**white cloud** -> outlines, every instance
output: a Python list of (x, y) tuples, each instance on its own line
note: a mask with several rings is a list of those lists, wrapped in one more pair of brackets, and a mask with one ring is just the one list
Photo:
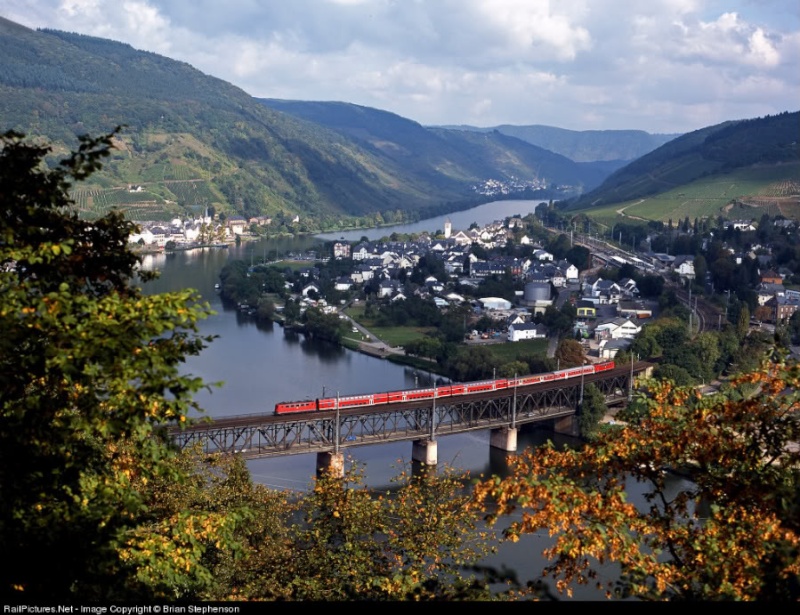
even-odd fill
[(55, 28), (117, 40), (191, 64), (203, 72), (229, 81), (255, 96), (309, 100), (339, 100), (388, 110), (425, 124), (545, 124), (575, 129), (635, 128), (656, 132), (681, 132), (732, 119), (796, 109), (800, 94), (797, 77), (800, 59), (800, 18), (794, 0), (474, 0), (294, 0), (287, 2), (193, 0), (0, 0), (0, 15), (31, 27)]

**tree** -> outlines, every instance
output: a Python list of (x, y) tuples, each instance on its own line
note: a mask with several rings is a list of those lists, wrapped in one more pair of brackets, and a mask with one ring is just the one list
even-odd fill
[(353, 465), (343, 479), (327, 473), (314, 482), (314, 490), (299, 504), (305, 518), (292, 529), (294, 557), (283, 585), (290, 591), (293, 600), (425, 600), (488, 599), (490, 595), (488, 583), (465, 571), (490, 552), (487, 536), (477, 530), (478, 519), (468, 507), (469, 495), (462, 489), (465, 478), (447, 467), (440, 472), (424, 472), (416, 477), (405, 471), (393, 480), (393, 493), (374, 493), (363, 485), (362, 469)]
[(668, 380), (672, 382), (677, 386), (687, 386), (695, 383), (695, 379), (686, 368), (672, 363), (658, 365), (654, 370), (653, 377), (660, 380)]
[(459, 347), (457, 353), (448, 359), (446, 367), (448, 375), (452, 378), (458, 381), (467, 381), (478, 380), (494, 376), (498, 363), (489, 349), (481, 346), (469, 346), (465, 347)]
[(645, 359), (657, 357), (661, 354), (662, 349), (656, 338), (654, 331), (650, 326), (645, 326), (633, 341), (630, 347), (630, 352)]
[(591, 438), (596, 434), (598, 427), (600, 421), (608, 410), (604, 395), (594, 384), (590, 383), (584, 386), (583, 395), (583, 399), (578, 410), (578, 423), (581, 436), (585, 438)]
[(736, 329), (738, 337), (741, 339), (745, 337), (749, 331), (750, 315), (750, 310), (747, 304), (742, 304), (736, 322)]
[[(514, 512), (516, 518), (505, 532), (506, 539), (515, 540), (524, 533), (547, 531), (556, 536), (554, 545), (544, 552), (549, 561), (544, 574), (556, 578), (559, 590), (568, 592), (568, 583), (596, 581), (594, 562), (617, 563), (622, 573), (617, 585), (606, 584), (607, 595), (652, 600), (759, 600), (796, 601), (800, 596), (800, 452), (789, 444), (800, 439), (800, 368), (777, 355), (753, 372), (735, 378), (729, 391), (704, 397), (691, 388), (676, 387), (671, 382), (649, 381), (640, 400), (648, 407), (639, 421), (598, 434), (597, 439), (578, 450), (556, 450), (553, 445), (520, 455), (509, 477), (489, 479), (476, 485), (474, 507), (494, 511), (487, 516), (491, 523)], [(640, 509), (626, 501), (626, 485), (639, 484), (652, 505)], [(678, 484), (668, 480), (665, 470), (683, 470), (689, 479)]]
[(583, 365), (584, 359), (584, 350), (580, 342), (573, 339), (565, 339), (560, 341), (556, 349), (554, 356), (558, 363), (561, 369)]
[(590, 250), (583, 246), (575, 245), (566, 252), (565, 257), (568, 261), (581, 271), (591, 268), (591, 260), (592, 256)]
[(213, 312), (192, 290), (145, 297), (138, 283), (154, 276), (136, 268), (139, 262), (126, 243), (135, 226), (115, 211), (93, 222), (79, 219), (69, 195), (73, 183), (91, 175), (109, 153), (113, 133), (99, 138), (81, 137), (79, 149), (53, 166), (44, 164), (51, 148), (24, 143), (22, 134), (8, 132), (0, 140), (0, 434), (0, 549), (8, 565), (0, 578), (0, 592), (26, 598), (62, 600), (77, 596), (91, 600), (111, 600), (135, 588), (138, 598), (162, 596), (163, 580), (170, 579), (170, 597), (187, 596), (211, 580), (198, 545), (205, 540), (225, 542), (234, 521), (212, 511), (182, 512), (167, 524), (152, 521), (134, 481), (156, 480), (167, 475), (180, 479), (172, 463), (173, 448), (161, 426), (185, 424), (191, 411), (200, 411), (191, 396), (206, 385), (198, 378), (179, 375), (178, 368), (187, 355), (197, 354), (212, 338), (199, 336), (196, 323)]

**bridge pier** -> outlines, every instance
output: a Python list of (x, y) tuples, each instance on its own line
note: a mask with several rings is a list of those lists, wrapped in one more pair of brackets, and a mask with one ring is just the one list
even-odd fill
[(554, 430), (557, 433), (573, 436), (578, 436), (580, 432), (577, 425), (577, 417), (574, 415), (570, 415), (553, 420)]
[(517, 437), (518, 429), (516, 428), (502, 427), (504, 428), (494, 429), (490, 430), (490, 447), (509, 452), (516, 452), (517, 448)]
[(318, 477), (327, 471), (333, 472), (334, 476), (341, 478), (344, 477), (344, 454), (340, 452), (336, 453), (328, 451), (329, 452), (321, 452), (317, 454), (316, 465), (316, 472)]
[(437, 465), (438, 461), (438, 445), (437, 441), (428, 439), (416, 440), (412, 442), (412, 459), (425, 465)]

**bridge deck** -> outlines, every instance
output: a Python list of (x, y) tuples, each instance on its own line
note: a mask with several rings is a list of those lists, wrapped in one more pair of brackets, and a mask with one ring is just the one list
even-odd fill
[(631, 376), (636, 377), (652, 366), (648, 363), (640, 362), (631, 365), (569, 381), (542, 383), (523, 387), (436, 399), (411, 401), (329, 411), (311, 412), (277, 416), (271, 413), (224, 417), (179, 428), (169, 428), (169, 434), (181, 448), (197, 446), (205, 453), (238, 453), (250, 458), (279, 456), (329, 451), (386, 442), (424, 439), (476, 430), (518, 426), (529, 423), (552, 420), (575, 414), (582, 387), (592, 382), (603, 392), (609, 405), (623, 403), (627, 400)]

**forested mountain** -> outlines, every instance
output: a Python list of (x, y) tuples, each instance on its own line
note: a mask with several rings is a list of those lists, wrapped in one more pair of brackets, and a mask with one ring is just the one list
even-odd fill
[(562, 186), (578, 186), (582, 189), (596, 186), (613, 170), (602, 164), (578, 164), (564, 156), (496, 131), (484, 132), (427, 127), (389, 112), (343, 102), (303, 101), (271, 99), (260, 99), (263, 103), (272, 108), (329, 128), (421, 174), (440, 173), (442, 168), (450, 168), (452, 173), (465, 179), (483, 177), (487, 168), (501, 169), (502, 175), (493, 179), (514, 177), (520, 179), (540, 178)]
[(484, 132), (496, 132), (517, 138), (566, 157), (577, 162), (597, 162), (602, 161), (614, 164), (617, 169), (626, 163), (644, 155), (679, 136), (679, 134), (653, 134), (638, 130), (595, 130), (577, 131), (542, 125), (504, 125), (486, 128), (465, 125), (443, 126), (443, 128)]
[[(798, 162), (798, 141), (800, 137), (800, 111), (759, 118), (726, 122), (689, 133), (675, 139), (613, 173), (597, 188), (582, 195), (571, 202), (568, 209), (578, 209), (624, 202), (657, 194), (688, 183), (705, 176), (728, 173), (736, 169), (757, 165), (775, 165)], [(796, 175), (797, 165), (786, 165), (787, 173)]]
[(53, 142), (62, 151), (73, 148), (78, 134), (108, 134), (116, 125), (125, 125), (116, 142), (118, 151), (75, 199), (87, 216), (99, 214), (111, 207), (120, 207), (137, 219), (172, 217), (210, 207), (230, 215), (271, 216), (283, 222), (299, 214), (300, 222), (289, 231), (332, 229), (379, 220), (401, 222), (490, 200), (475, 189), (488, 181), (562, 188), (559, 192), (540, 192), (537, 196), (558, 198), (599, 184), (609, 170), (597, 172), (520, 141), (495, 134), (479, 140), (456, 131), (431, 130), (391, 114), (366, 109), (364, 119), (382, 118), (387, 126), (395, 125), (380, 144), (360, 136), (272, 109), (240, 89), (180, 62), (109, 40), (52, 30), (32, 30), (0, 18), (0, 133), (11, 129)]

